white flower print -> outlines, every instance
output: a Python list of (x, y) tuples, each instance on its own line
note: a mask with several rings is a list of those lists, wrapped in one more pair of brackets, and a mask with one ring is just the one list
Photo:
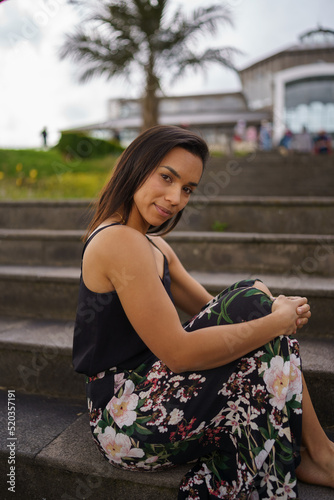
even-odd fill
[(127, 380), (125, 384), (123, 395), (118, 399), (115, 395), (111, 400), (106, 407), (112, 417), (117, 425), (121, 428), (124, 426), (130, 427), (136, 419), (136, 412), (134, 411), (137, 406), (139, 398), (138, 395), (134, 394), (133, 393), (135, 387), (132, 381)]
[(149, 426), (156, 425), (154, 426), (159, 426), (163, 424), (166, 419), (167, 413), (166, 408), (161, 405), (154, 407), (154, 412), (152, 418), (146, 425)]
[(140, 399), (144, 399), (148, 398), (149, 395), (151, 391), (150, 389), (147, 391), (141, 391), (139, 394)]
[(271, 495), (269, 498), (262, 499), (265, 500), (286, 500), (286, 497), (285, 496), (281, 497), (283, 496), (278, 496), (275, 494), (271, 494), (271, 492), (268, 493)]
[(199, 434), (205, 426), (205, 421), (203, 421), (198, 427), (189, 433), (189, 437), (193, 436), (194, 435)]
[(202, 317), (206, 314), (208, 314), (210, 313), (213, 306), (215, 305), (216, 301), (211, 300), (208, 304), (207, 307), (194, 317), (187, 326), (187, 328), (191, 328), (194, 322)]
[(148, 380), (152, 380), (159, 379), (165, 376), (165, 372), (162, 368), (160, 371), (160, 364), (161, 363), (157, 362), (153, 365), (152, 369), (153, 368), (151, 372), (148, 374), (147, 379)]
[(178, 375), (176, 375), (169, 379), (169, 383), (178, 382), (176, 381), (181, 381), (185, 380), (185, 377)]
[(262, 362), (260, 367), (259, 370), (259, 374), (260, 374), (268, 369), (268, 363), (266, 362)]
[(300, 359), (295, 354), (291, 354), (290, 359), (290, 370), (289, 385), (287, 397), (287, 401), (291, 400), (294, 395), (300, 395), (302, 392), (302, 379), (300, 367)]
[(282, 410), (285, 404), (288, 392), (289, 386), (290, 366), (290, 362), (285, 362), (281, 356), (275, 356), (271, 361), (270, 367), (266, 370), (263, 377), (267, 387), (268, 392), (275, 397), (270, 398), (270, 404), (280, 410)]
[(124, 378), (124, 374), (123, 372), (121, 373), (116, 373), (114, 376), (114, 393), (116, 394), (121, 387), (125, 382), (127, 380)]
[[(187, 395), (186, 393), (186, 389), (183, 387), (181, 387), (178, 391), (176, 395), (174, 396), (178, 399), (180, 399), (180, 402), (186, 403), (187, 401), (191, 399), (191, 395)], [(197, 394), (196, 395), (195, 391), (193, 395), (196, 396)]]
[(255, 457), (255, 463), (258, 470), (261, 469), (261, 468), (263, 464), (270, 452), (275, 442), (274, 438), (270, 440), (267, 440), (264, 445), (264, 449)]
[(249, 498), (249, 500), (259, 500), (260, 498), (258, 493), (255, 489), (251, 494)]
[(245, 418), (245, 420), (241, 423), (245, 426), (249, 427), (254, 430), (258, 430), (258, 425), (253, 420), (258, 418), (258, 414), (257, 412), (253, 412), (251, 413), (252, 408), (249, 406), (246, 414), (244, 410), (242, 410), (242, 413)]
[(246, 370), (240, 370), (239, 373), (240, 375), (244, 376), (249, 374), (253, 372), (256, 368), (256, 363), (254, 358), (248, 357), (250, 358), (244, 358), (240, 361), (243, 369), (246, 365), (247, 363), (248, 369)]
[(272, 490), (272, 486), (271, 482), (277, 482), (277, 477), (273, 475), (271, 475), (269, 470), (268, 469), (268, 465), (269, 464), (265, 463), (263, 465), (263, 470), (259, 472), (259, 476), (262, 477), (260, 485), (261, 488), (266, 485), (267, 485), (268, 490)]
[(291, 480), (291, 475), (289, 471), (285, 477), (284, 483), (282, 487), (277, 489), (277, 494), (283, 494), (282, 500), (283, 499), (296, 498), (296, 494), (293, 490), (296, 484), (296, 480), (292, 481)]
[(301, 403), (302, 401), (302, 393), (298, 394), (297, 394), (295, 399), (296, 399), (297, 402)]
[(241, 438), (241, 429), (239, 420), (240, 416), (239, 414), (233, 414), (228, 414), (227, 417), (225, 425), (227, 426), (231, 426), (232, 427), (232, 431), (230, 432), (234, 433), (237, 430), (239, 438)]
[(157, 456), (152, 456), (148, 458), (144, 461), (147, 463), (154, 463), (160, 458)]
[(174, 408), (172, 412), (170, 414), (169, 424), (172, 425), (177, 425), (182, 419), (184, 415), (184, 414), (183, 410), (180, 410), (176, 408)]
[(221, 410), (221, 412), (211, 419), (211, 424), (214, 424), (216, 428), (219, 425), (222, 420), (226, 418), (226, 416), (222, 414), (224, 410)]
[(144, 456), (144, 452), (141, 448), (132, 447), (131, 440), (127, 435), (122, 433), (116, 434), (116, 431), (111, 427), (107, 427), (104, 433), (98, 435), (98, 439), (108, 458), (111, 462), (122, 463), (122, 458), (127, 457), (140, 458)]

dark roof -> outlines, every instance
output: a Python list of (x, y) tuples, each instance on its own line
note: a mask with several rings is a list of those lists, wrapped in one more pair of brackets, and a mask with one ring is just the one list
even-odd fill
[[(304, 33), (299, 36), (299, 43), (291, 45), (286, 46), (286, 47), (254, 61), (254, 62), (239, 70), (240, 73), (247, 70), (251, 69), (263, 63), (276, 58), (280, 57), (288, 52), (293, 53), (310, 51), (314, 52), (327, 50), (334, 51), (334, 31), (329, 29), (325, 29), (318, 27), (319, 28), (308, 31)], [(329, 35), (332, 37), (328, 41), (316, 42), (312, 41), (312, 37), (319, 34)]]

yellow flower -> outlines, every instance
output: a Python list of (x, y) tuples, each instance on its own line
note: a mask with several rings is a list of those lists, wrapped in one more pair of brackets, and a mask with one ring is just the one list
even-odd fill
[(5, 172), (0, 171), (0, 180), (2, 180), (3, 179), (5, 174), (3, 173)]
[(37, 176), (38, 175), (38, 171), (36, 169), (32, 169), (31, 171), (30, 169), (29, 176), (31, 179), (35, 179)]
[(16, 166), (16, 170), (17, 172), (21, 171), (23, 167), (22, 163), (18, 163)]
[(20, 187), (21, 185), (22, 187), (23, 179), (21, 178), (22, 177), (16, 179), (16, 186)]

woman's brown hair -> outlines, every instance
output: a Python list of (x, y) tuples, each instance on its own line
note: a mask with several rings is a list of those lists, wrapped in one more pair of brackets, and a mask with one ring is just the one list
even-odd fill
[[(121, 209), (124, 223), (128, 220), (132, 206), (134, 193), (145, 181), (151, 172), (156, 168), (167, 153), (176, 147), (180, 147), (199, 157), (203, 163), (203, 170), (209, 156), (207, 144), (202, 138), (193, 132), (174, 126), (155, 126), (142, 133), (130, 144), (120, 157), (108, 183), (104, 187), (96, 204), (95, 214), (88, 228), (85, 238), (105, 220)], [(183, 209), (171, 219), (156, 227), (151, 225), (147, 233), (165, 234), (174, 228), (182, 216)]]

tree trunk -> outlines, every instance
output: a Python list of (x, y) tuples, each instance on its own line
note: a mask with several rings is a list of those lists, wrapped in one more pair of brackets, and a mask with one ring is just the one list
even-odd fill
[(157, 92), (159, 88), (159, 80), (154, 71), (154, 67), (153, 56), (151, 56), (148, 64), (146, 68), (146, 83), (145, 94), (142, 100), (142, 131), (146, 130), (151, 127), (158, 125), (159, 117), (159, 101), (157, 96)]

